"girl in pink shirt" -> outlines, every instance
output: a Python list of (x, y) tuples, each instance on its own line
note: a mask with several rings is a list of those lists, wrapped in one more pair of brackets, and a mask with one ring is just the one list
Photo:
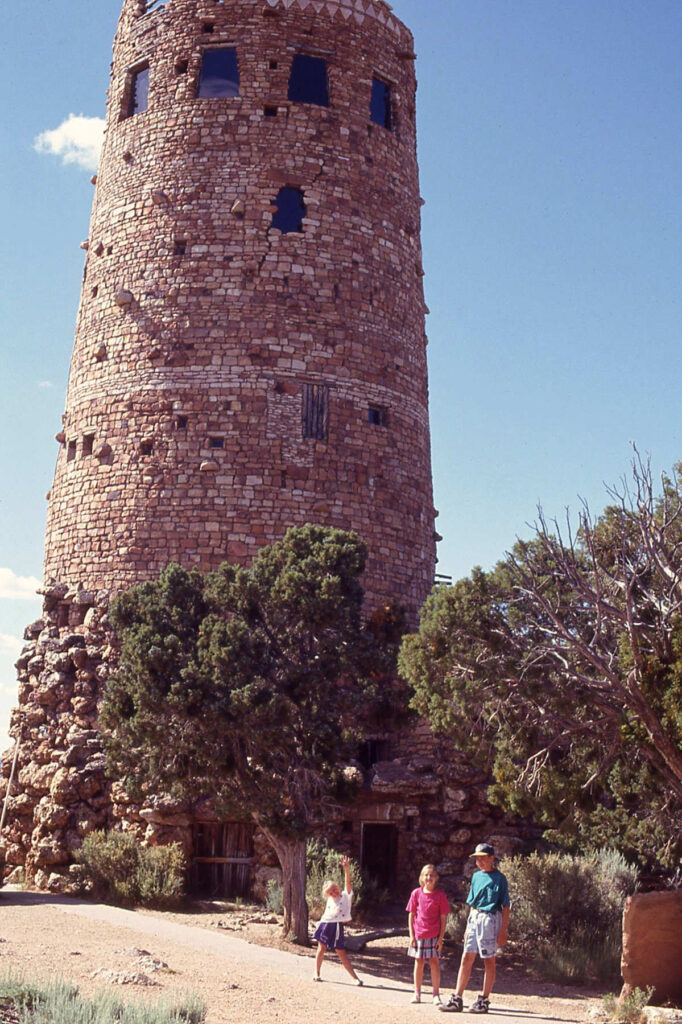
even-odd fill
[(425, 962), (428, 960), (430, 966), (434, 1004), (440, 1006), (441, 1002), (439, 993), (440, 979), (440, 971), (439, 958), (443, 943), (449, 909), (448, 901), (443, 891), (436, 888), (439, 877), (434, 865), (428, 864), (423, 867), (419, 877), (420, 887), (412, 892), (407, 906), (410, 941), (408, 956), (414, 957), (414, 994), (411, 1003), (420, 1003), (422, 982)]

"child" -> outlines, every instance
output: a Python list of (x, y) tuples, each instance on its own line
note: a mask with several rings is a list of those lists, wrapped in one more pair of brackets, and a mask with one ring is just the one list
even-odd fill
[(506, 943), (510, 908), (507, 879), (494, 865), (494, 848), (486, 843), (480, 843), (471, 855), (476, 859), (477, 870), (473, 874), (466, 903), (471, 907), (465, 933), (462, 957), (455, 990), (446, 1005), (439, 1007), (443, 1012), (461, 1012), (463, 1008), (463, 997), (477, 954), (482, 957), (484, 965), (484, 978), (483, 991), (470, 1008), (471, 1013), (487, 1013), (489, 1009), (489, 998), (495, 979), (497, 949)]
[(434, 864), (428, 864), (423, 867), (419, 877), (420, 887), (412, 892), (407, 906), (410, 941), (408, 955), (414, 958), (414, 993), (411, 1003), (420, 1003), (422, 982), (425, 963), (428, 959), (431, 975), (433, 996), (432, 1000), (435, 1005), (442, 1006), (439, 993), (440, 975), (439, 956), (442, 948), (449, 909), (449, 904), (444, 892), (436, 888), (439, 877)]
[(341, 862), (344, 872), (345, 887), (343, 893), (335, 881), (328, 880), (323, 884), (322, 893), (327, 899), (325, 910), (313, 936), (318, 943), (315, 973), (312, 981), (321, 982), (320, 972), (323, 959), (328, 948), (335, 951), (344, 967), (354, 980), (356, 986), (362, 986), (363, 982), (356, 974), (345, 951), (344, 934), (344, 923), (350, 922), (352, 894), (350, 875), (349, 857), (343, 856)]

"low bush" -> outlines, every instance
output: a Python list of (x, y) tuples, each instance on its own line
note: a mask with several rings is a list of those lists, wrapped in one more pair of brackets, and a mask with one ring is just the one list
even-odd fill
[(0, 978), (0, 1006), (17, 1017), (21, 1024), (101, 1024), (171, 1024), (203, 1024), (206, 1016), (206, 1008), (202, 1000), (191, 994), (178, 1004), (163, 1000), (156, 1004), (125, 1003), (109, 992), (100, 993), (92, 999), (86, 999), (80, 995), (77, 988), (62, 979), (57, 978), (45, 984), (39, 985), (5, 972)]
[(273, 878), (267, 881), (265, 903), (268, 910), (275, 914), (281, 914), (283, 907), (283, 887), (282, 883), (279, 879)]
[(94, 896), (120, 904), (164, 908), (176, 906), (183, 898), (186, 863), (181, 847), (177, 844), (157, 847), (144, 847), (129, 833), (96, 831), (87, 836), (77, 856), (78, 861), (82, 864), (86, 880), (90, 885)]
[(638, 873), (617, 850), (589, 851), (583, 855), (553, 853), (503, 859), (499, 867), (508, 878), (512, 905), (511, 934), (526, 950), (530, 963), (545, 977), (558, 982), (615, 981), (619, 978), (622, 910), (625, 898), (636, 890)]

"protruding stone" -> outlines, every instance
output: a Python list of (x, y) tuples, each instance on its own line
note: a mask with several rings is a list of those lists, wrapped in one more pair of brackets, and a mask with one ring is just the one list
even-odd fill
[(133, 293), (125, 289), (119, 289), (115, 294), (114, 301), (119, 306), (124, 307), (134, 302), (134, 297)]

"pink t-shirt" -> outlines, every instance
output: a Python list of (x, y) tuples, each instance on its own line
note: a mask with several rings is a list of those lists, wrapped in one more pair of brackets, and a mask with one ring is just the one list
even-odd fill
[(440, 916), (449, 914), (449, 904), (445, 893), (437, 888), (430, 892), (418, 887), (412, 892), (406, 909), (408, 913), (415, 913), (413, 925), (415, 939), (422, 939), (437, 938), (440, 934)]

